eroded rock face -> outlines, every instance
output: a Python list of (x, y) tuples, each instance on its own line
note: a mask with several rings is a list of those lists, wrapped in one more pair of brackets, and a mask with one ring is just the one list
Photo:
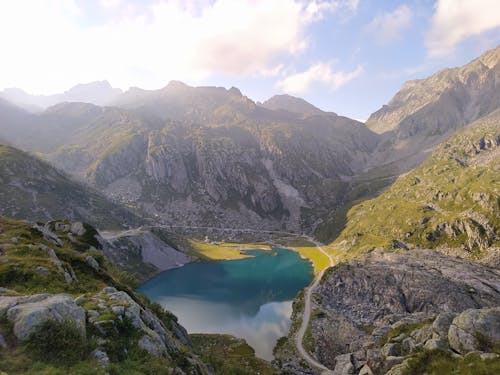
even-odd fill
[[(211, 374), (210, 370), (193, 354), (187, 350), (191, 345), (188, 334), (184, 328), (178, 324), (176, 319), (172, 314), (168, 320), (169, 313), (164, 311), (162, 320), (150, 310), (136, 302), (127, 292), (120, 291), (113, 287), (107, 287), (95, 295), (78, 297), (75, 302), (71, 296), (63, 294), (40, 294), (27, 296), (11, 295), (4, 295), (11, 292), (0, 293), (0, 319), (6, 319), (12, 324), (14, 336), (21, 342), (28, 340), (32, 334), (37, 332), (44, 323), (50, 320), (69, 323), (76, 327), (83, 337), (92, 338), (89, 342), (98, 344), (92, 352), (92, 356), (100, 367), (106, 367), (112, 363), (113, 359), (105, 349), (111, 340), (116, 340), (117, 336), (154, 356), (165, 358), (173, 361), (176, 356), (181, 356), (189, 362), (189, 373), (194, 375)], [(0, 333), (0, 349), (8, 346), (8, 343)], [(123, 349), (126, 354), (125, 343)], [(127, 327), (123, 332), (123, 327)]]
[(337, 267), (326, 275), (316, 294), (321, 301), (320, 308), (328, 313), (328, 319), (318, 320), (318, 329), (329, 323), (342, 322), (342, 333), (350, 328), (351, 335), (340, 336), (336, 334), (330, 336), (332, 330), (327, 328), (328, 337), (320, 335), (319, 348), (335, 348), (341, 352), (348, 346), (349, 350), (360, 347), (352, 337), (365, 337), (363, 327), (368, 326), (390, 314), (409, 314), (417, 312), (438, 313), (446, 313), (460, 312), (470, 308), (492, 307), (500, 305), (500, 271), (459, 259), (444, 256), (432, 251), (415, 251), (403, 254), (389, 253), (378, 254), (374, 253), (368, 256), (365, 261), (352, 261)]
[(500, 343), (500, 307), (489, 309), (467, 310), (458, 315), (451, 324), (448, 333), (448, 337), (451, 348), (462, 355), (472, 351), (487, 351), (492, 349), (496, 344)]
[[(405, 360), (422, 351), (441, 350), (463, 355), (472, 351), (489, 352), (500, 343), (500, 274), (498, 270), (456, 258), (448, 257), (434, 251), (415, 250), (402, 253), (385, 253), (374, 251), (361, 260), (351, 261), (337, 266), (327, 272), (313, 297), (315, 314), (311, 322), (311, 332), (316, 345), (315, 357), (323, 364), (337, 373), (359, 373), (363, 367), (365, 372), (398, 374), (406, 368)], [(296, 374), (300, 374), (301, 364), (296, 364)]]
[(85, 325), (85, 313), (83, 309), (77, 305), (69, 295), (62, 294), (58, 295), (38, 294), (38, 295), (15, 297), (0, 297), (0, 316), (5, 316), (13, 325), (14, 333), (18, 340), (23, 341), (27, 340), (31, 334), (35, 333), (43, 324), (49, 320), (55, 320), (60, 322), (67, 321), (72, 322), (82, 335), (86, 334)]
[[(185, 331), (178, 326), (174, 319), (170, 323), (171, 327), (167, 327), (150, 311), (146, 309), (133, 300), (131, 296), (123, 291), (119, 291), (112, 287), (106, 287), (99, 293), (89, 299), (90, 305), (97, 305), (97, 308), (87, 311), (87, 321), (96, 328), (105, 339), (109, 332), (116, 331), (117, 322), (128, 319), (136, 330), (142, 334), (138, 343), (140, 348), (155, 356), (168, 356), (172, 353), (180, 351), (180, 343), (189, 344), (189, 340)], [(116, 317), (113, 319), (102, 320), (101, 316), (111, 316)]]

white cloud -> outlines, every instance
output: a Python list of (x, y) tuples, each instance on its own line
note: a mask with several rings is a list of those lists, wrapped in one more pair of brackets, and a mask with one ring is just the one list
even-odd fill
[(403, 31), (411, 25), (413, 15), (411, 9), (406, 5), (401, 5), (392, 11), (378, 16), (373, 19), (367, 27), (367, 29), (376, 39), (380, 43), (385, 44), (400, 39)]
[(426, 38), (426, 44), (428, 51), (431, 56), (438, 57), (447, 55), (453, 52), (456, 45), (467, 38), (500, 27), (500, 2), (497, 0), (438, 0), (435, 6), (435, 11), (432, 21), (432, 27)]
[(331, 90), (335, 90), (346, 84), (360, 75), (363, 71), (362, 66), (358, 66), (355, 70), (348, 72), (336, 71), (332, 68), (332, 64), (326, 63), (319, 63), (312, 66), (305, 71), (291, 75), (278, 82), (277, 86), (285, 92), (292, 94), (302, 94), (308, 91), (312, 85), (318, 83), (326, 87)]
[(116, 8), (119, 4), (120, 6), (120, 0), (100, 0), (100, 3), (102, 7), (107, 8)]
[(14, 1), (0, 1), (0, 44), (2, 48), (2, 68), (0, 72), (1, 85), (22, 87), (36, 93), (49, 93), (66, 89), (77, 82), (86, 82), (99, 79), (108, 79), (113, 85), (124, 88), (134, 85), (150, 88), (161, 86), (172, 78), (194, 83), (211, 74), (268, 75), (287, 57), (302, 52), (307, 46), (306, 28), (325, 12), (334, 11), (334, 7), (353, 8), (358, 3), (352, 0), (334, 1), (290, 0), (227, 0), (203, 1), (157, 0), (151, 7), (142, 6), (123, 0), (101, 0), (103, 21), (91, 14), (84, 14), (75, 1), (57, 0), (18, 0)]

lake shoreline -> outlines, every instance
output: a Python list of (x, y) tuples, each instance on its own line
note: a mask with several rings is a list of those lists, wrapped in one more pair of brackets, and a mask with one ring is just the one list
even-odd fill
[(272, 351), (278, 339), (288, 333), (291, 322), (292, 301), (301, 290), (309, 285), (313, 277), (313, 264), (298, 252), (287, 248), (272, 247), (271, 250), (250, 248), (245, 250), (251, 257), (240, 259), (194, 262), (184, 265), (182, 271), (178, 268), (162, 272), (143, 284), (137, 291), (146, 294), (150, 299), (159, 303), (178, 317), (181, 324), (191, 333), (226, 334), (245, 339), (256, 352), (257, 356), (266, 360), (272, 360)]

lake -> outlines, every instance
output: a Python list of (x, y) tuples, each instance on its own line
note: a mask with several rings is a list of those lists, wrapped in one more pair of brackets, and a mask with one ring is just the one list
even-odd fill
[(188, 264), (180, 268), (164, 271), (141, 286), (139, 290), (178, 316), (180, 323), (191, 333), (223, 333), (243, 338), (255, 349), (257, 357), (272, 360), (272, 350), (278, 338), (286, 335), (289, 329), (293, 298), (303, 288), (311, 283), (313, 276), (313, 269), (310, 262), (301, 258), (297, 253), (287, 249), (275, 248), (270, 251), (250, 250), (246, 252), (254, 257), (236, 260)]

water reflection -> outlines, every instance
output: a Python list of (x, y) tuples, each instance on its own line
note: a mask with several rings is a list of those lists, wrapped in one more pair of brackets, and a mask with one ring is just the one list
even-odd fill
[[(214, 333), (229, 334), (243, 338), (254, 348), (258, 357), (268, 360), (272, 360), (272, 350), (279, 338), (286, 335), (290, 326), (290, 318), (292, 310), (292, 301), (266, 303), (260, 307), (256, 315), (252, 316), (241, 313), (241, 310), (228, 304), (218, 303), (187, 298), (167, 297), (159, 300), (162, 305), (170, 310), (179, 317), (179, 322), (191, 333)], [(200, 316), (202, 311), (202, 319)]]
[(144, 284), (139, 290), (177, 315), (181, 324), (191, 333), (225, 333), (244, 338), (255, 350), (258, 356), (265, 359), (272, 359), (272, 350), (278, 338), (287, 334), (290, 325), (291, 301), (298, 291), (310, 283), (312, 279), (312, 266), (293, 251), (274, 248), (273, 252), (253, 251), (254, 258), (208, 263), (193, 263), (180, 268), (164, 272)]

